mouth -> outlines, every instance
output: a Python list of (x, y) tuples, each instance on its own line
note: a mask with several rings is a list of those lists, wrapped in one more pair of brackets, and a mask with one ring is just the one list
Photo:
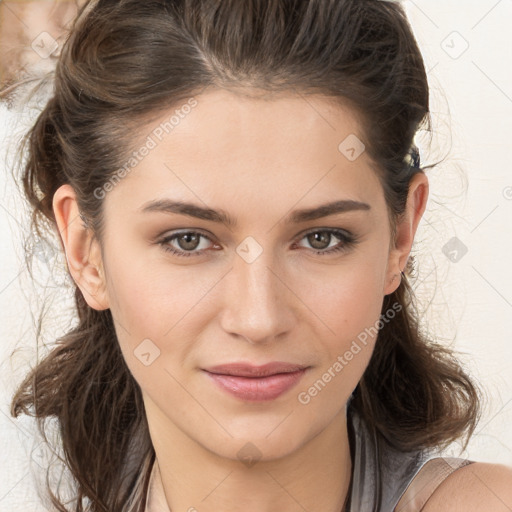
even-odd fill
[(222, 390), (241, 400), (257, 402), (273, 400), (286, 392), (296, 385), (309, 368), (302, 365), (280, 362), (274, 362), (259, 366), (243, 363), (235, 363), (216, 366), (203, 370), (210, 379)]

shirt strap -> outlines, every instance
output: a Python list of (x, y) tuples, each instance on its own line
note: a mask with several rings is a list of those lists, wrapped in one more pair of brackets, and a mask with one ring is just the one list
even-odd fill
[(451, 474), (458, 469), (475, 462), (467, 459), (450, 457), (436, 457), (426, 462), (410, 483), (395, 507), (394, 512), (416, 512), (420, 511), (439, 485)]

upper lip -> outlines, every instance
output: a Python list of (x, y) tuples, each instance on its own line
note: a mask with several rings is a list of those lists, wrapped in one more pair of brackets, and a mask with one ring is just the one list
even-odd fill
[(262, 377), (276, 374), (296, 372), (307, 368), (303, 365), (284, 362), (272, 362), (258, 366), (246, 363), (238, 362), (239, 363), (234, 363), (218, 365), (206, 369), (204, 369), (210, 373), (247, 377)]

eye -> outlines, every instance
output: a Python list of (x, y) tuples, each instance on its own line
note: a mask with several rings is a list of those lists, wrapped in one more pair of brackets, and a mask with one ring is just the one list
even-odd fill
[[(330, 229), (316, 229), (305, 234), (301, 239), (307, 239), (307, 241), (315, 250), (315, 254), (322, 255), (326, 255), (341, 252), (345, 252), (351, 249), (357, 242), (356, 238), (350, 233), (344, 230)], [(329, 248), (332, 242), (337, 240), (336, 239), (340, 240)]]
[[(313, 252), (319, 255), (327, 255), (340, 252), (345, 252), (351, 249), (357, 242), (356, 238), (350, 233), (344, 230), (328, 228), (330, 229), (318, 229), (308, 232), (297, 240), (306, 240), (315, 249)], [(165, 251), (181, 257), (200, 256), (206, 251), (208, 245), (201, 247), (201, 240), (203, 239), (213, 243), (209, 237), (197, 231), (185, 231), (172, 234), (162, 239), (158, 243)], [(330, 249), (332, 242), (336, 242), (338, 240)]]
[[(194, 231), (188, 231), (184, 232), (176, 233), (163, 239), (158, 243), (164, 250), (178, 256), (188, 257), (202, 254), (205, 249), (198, 251), (195, 250), (201, 245), (200, 242), (202, 238), (211, 241), (211, 239), (205, 235)], [(175, 248), (169, 243), (176, 241), (178, 248)]]

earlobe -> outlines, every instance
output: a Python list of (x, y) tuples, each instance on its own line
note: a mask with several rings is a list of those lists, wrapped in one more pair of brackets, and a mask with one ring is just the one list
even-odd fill
[(394, 292), (400, 286), (401, 282), (402, 279), (404, 275), (403, 271), (400, 271), (393, 274), (387, 279), (387, 284), (384, 289), (383, 293), (384, 295), (388, 295)]
[(81, 218), (74, 190), (69, 184), (64, 184), (56, 191), (53, 198), (53, 209), (59, 233), (65, 254), (70, 274), (82, 293), (89, 306), (97, 310), (103, 310), (109, 308), (101, 257), (98, 242), (93, 236), (92, 231), (85, 226)]

